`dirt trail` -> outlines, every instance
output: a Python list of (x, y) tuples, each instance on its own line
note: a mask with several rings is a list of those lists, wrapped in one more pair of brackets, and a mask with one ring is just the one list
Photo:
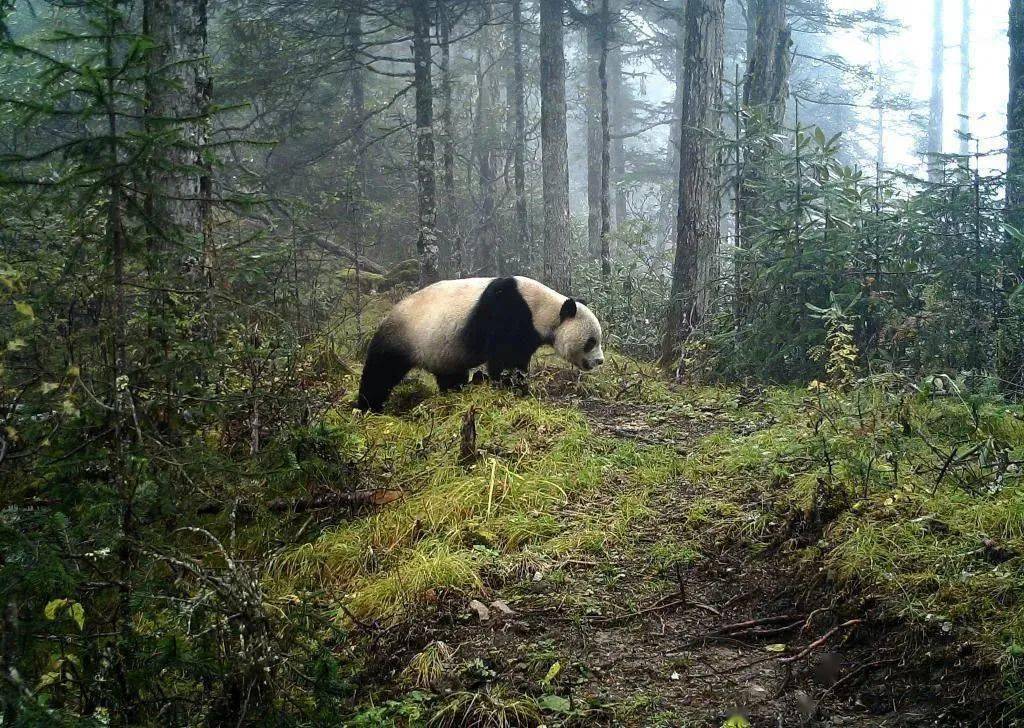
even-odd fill
[[(978, 677), (959, 665), (955, 646), (934, 646), (927, 660), (906, 657), (904, 640), (896, 640), (866, 615), (851, 614), (844, 605), (824, 603), (822, 595), (808, 592), (799, 578), (771, 556), (721, 555), (673, 572), (656, 566), (653, 553), (659, 541), (683, 531), (684, 505), (700, 496), (700, 485), (680, 480), (652, 489), (651, 513), (628, 542), (599, 556), (568, 560), (551, 570), (509, 585), (494, 595), (510, 603), (516, 615), (502, 625), (482, 624), (468, 615), (434, 635), (457, 647), (460, 661), (478, 657), (506, 683), (534, 687), (557, 660), (560, 674), (551, 682), (552, 691), (572, 699), (564, 718), (571, 725), (720, 726), (733, 714), (744, 715), (753, 726), (955, 726), (982, 725), (970, 705), (980, 700), (973, 687)], [(751, 426), (709, 409), (683, 420), (669, 407), (577, 401), (598, 433), (686, 450), (700, 437), (722, 426), (749, 433)], [(585, 507), (591, 512), (613, 507), (618, 494), (613, 489)], [(842, 626), (844, 622), (860, 617), (864, 622)], [(726, 628), (747, 621), (751, 626)], [(818, 647), (808, 647), (830, 634)]]

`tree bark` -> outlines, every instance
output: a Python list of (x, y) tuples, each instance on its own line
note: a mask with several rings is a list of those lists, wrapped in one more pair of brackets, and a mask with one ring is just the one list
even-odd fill
[(498, 242), (497, 225), (495, 217), (495, 178), (493, 156), (497, 147), (492, 113), (493, 99), (498, 94), (492, 94), (492, 80), (486, 73), (494, 65), (490, 49), (492, 42), (490, 27), (491, 17), (490, 0), (484, 0), (481, 7), (481, 26), (477, 33), (476, 72), (477, 97), (474, 136), (474, 151), (477, 163), (480, 208), (475, 270), (487, 275), (498, 275), (502, 273), (501, 255)]
[[(751, 0), (748, 6), (748, 54), (743, 94), (745, 144), (739, 204), (740, 234), (736, 241), (738, 250), (748, 247), (757, 233), (754, 213), (760, 209), (758, 188), (760, 171), (763, 167), (765, 158), (776, 144), (776, 135), (784, 120), (789, 87), (791, 30), (787, 23), (785, 0)], [(749, 313), (748, 288), (752, 274), (740, 251), (735, 267), (735, 307), (737, 320), (743, 322)]]
[(540, 41), (541, 127), (544, 227), (543, 277), (548, 285), (565, 294), (571, 294), (571, 281), (569, 209), (565, 82), (565, 66), (562, 19), (563, 7), (561, 0), (539, 0), (540, 12)]
[(601, 0), (599, 20), (599, 30), (600, 34), (598, 76), (599, 82), (601, 147), (600, 145), (600, 169), (599, 192), (600, 203), (599, 248), (602, 276), (607, 278), (611, 272), (610, 234), (611, 230), (609, 190), (610, 166), (611, 166), (608, 76), (607, 72), (609, 49), (609, 37), (612, 31), (608, 0)]
[(960, 55), (961, 65), (960, 90), (960, 117), (959, 122), (960, 154), (965, 157), (971, 154), (970, 143), (971, 124), (970, 111), (970, 90), (972, 77), (971, 60), (972, 9), (970, 0), (962, 0), (962, 17)]
[(787, 23), (785, 0), (750, 0), (748, 11), (748, 51), (746, 75), (744, 90), (744, 106), (749, 110), (756, 110), (768, 126), (776, 128), (783, 123), (789, 89), (791, 30)]
[(875, 36), (876, 66), (876, 96), (875, 100), (876, 110), (875, 130), (876, 134), (876, 174), (880, 174), (885, 164), (885, 117), (884, 94), (882, 36), (881, 32), (877, 32)]
[[(1009, 91), (1007, 115), (1007, 140), (1006, 215), (1007, 224), (1019, 231), (1024, 231), (1024, 0), (1011, 0), (1009, 12)], [(1001, 285), (1006, 298), (999, 324), (998, 341), (998, 371), (1003, 391), (1015, 398), (1024, 397), (1024, 312), (1019, 301), (1014, 306), (1013, 293), (1024, 280), (1024, 271), (1020, 264), (1020, 256), (1012, 234), (1006, 234), (1007, 271)]]
[(609, 51), (608, 62), (608, 87), (610, 114), (610, 126), (613, 137), (611, 141), (611, 175), (610, 184), (613, 201), (614, 223), (616, 227), (623, 225), (627, 216), (625, 190), (625, 154), (624, 141), (621, 135), (625, 129), (627, 104), (622, 65), (622, 44), (620, 38)]
[(207, 54), (207, 0), (146, 0), (144, 7), (144, 29), (154, 44), (149, 56), (147, 128), (151, 133), (169, 136), (159, 147), (157, 164), (153, 172), (150, 206), (154, 228), (161, 235), (189, 246), (195, 258), (207, 259), (206, 241), (208, 205), (201, 187), (201, 179), (208, 175), (203, 157), (208, 140), (208, 115), (210, 99), (210, 81)]
[(1007, 170), (1006, 203), (1008, 222), (1017, 229), (1024, 231), (1024, 0), (1011, 0), (1009, 15), (1009, 45), (1010, 49), (1009, 70), (1009, 91), (1007, 115)]
[(455, 132), (452, 111), (452, 78), (450, 60), (450, 21), (448, 3), (440, 2), (437, 7), (438, 17), (438, 32), (441, 49), (440, 70), (441, 74), (440, 87), (442, 101), (441, 112), (442, 154), (443, 222), (443, 231), (450, 247), (451, 257), (451, 272), (458, 278), (465, 276), (465, 259), (464, 243), (459, 226), (454, 177), (455, 161)]
[(523, 59), (522, 22), (522, 0), (512, 0), (512, 39), (513, 71), (510, 103), (514, 119), (513, 152), (513, 164), (515, 207), (515, 250), (509, 257), (509, 265), (513, 270), (524, 271), (529, 267), (531, 244), (525, 186), (525, 148), (526, 126), (525, 77)]
[(724, 46), (724, 0), (688, 0), (685, 15), (686, 34), (683, 85), (683, 112), (681, 122), (677, 234), (671, 293), (661, 360), (668, 366), (682, 361), (682, 347), (702, 321), (707, 310), (709, 294), (707, 281), (701, 282), (701, 268), (710, 269), (719, 239), (720, 205), (715, 135), (718, 128)]
[(660, 235), (657, 250), (657, 257), (661, 259), (669, 239), (674, 244), (677, 237), (677, 205), (679, 190), (679, 179), (678, 172), (680, 159), (678, 145), (681, 134), (681, 122), (683, 107), (683, 87), (685, 52), (684, 53), (686, 32), (685, 21), (686, 0), (679, 0), (678, 6), (675, 10), (675, 45), (673, 49), (675, 78), (675, 84), (673, 100), (673, 110), (674, 120), (671, 127), (671, 161), (670, 165), (673, 175), (670, 204), (665, 205), (666, 213), (671, 209), (671, 219), (668, 225), (669, 233), (668, 240)]
[(932, 182), (941, 182), (943, 165), (939, 157), (943, 151), (944, 83), (944, 0), (934, 0), (933, 9), (933, 31), (931, 73), (932, 87), (929, 108), (929, 121), (927, 135), (927, 155), (928, 179)]
[(439, 277), (439, 255), (436, 219), (435, 152), (433, 128), (432, 64), (430, 37), (431, 24), (429, 0), (410, 0), (413, 20), (413, 37), (417, 183), (418, 189), (418, 208), (417, 251), (420, 268), (420, 284), (425, 286), (437, 281)]
[(600, 212), (602, 131), (601, 126), (601, 93), (598, 67), (601, 53), (600, 23), (598, 18), (591, 16), (585, 27), (587, 57), (586, 70), (585, 111), (587, 122), (587, 155), (588, 249), (591, 259), (597, 260), (600, 254), (601, 218)]
[(350, 200), (354, 273), (355, 271), (355, 298), (356, 332), (357, 340), (362, 340), (363, 331), (362, 320), (362, 306), (361, 255), (363, 247), (365, 195), (366, 191), (365, 131), (364, 124), (365, 91), (363, 70), (357, 61), (362, 41), (362, 26), (360, 12), (353, 12), (348, 19), (348, 49), (352, 65), (350, 73), (351, 95), (350, 119), (353, 155), (353, 182), (351, 186)]

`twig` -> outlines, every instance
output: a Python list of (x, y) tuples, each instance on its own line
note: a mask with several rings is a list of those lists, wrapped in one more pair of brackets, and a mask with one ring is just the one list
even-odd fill
[(798, 619), (803, 619), (803, 615), (790, 615), (779, 615), (763, 618), (744, 621), (723, 626), (711, 634), (722, 635), (737, 631), (770, 624), (777, 624), (785, 622), (791, 622)]
[(718, 634), (714, 633), (695, 639), (694, 642), (711, 641), (728, 639), (733, 640), (741, 640), (747, 638), (762, 638), (785, 633), (793, 630), (797, 627), (802, 624), (803, 620), (801, 619), (789, 624), (779, 627), (767, 629), (763, 629), (757, 628), (724, 634)]
[(831, 629), (821, 637), (810, 644), (798, 653), (790, 657), (781, 658), (780, 662), (787, 664), (791, 664), (804, 658), (816, 649), (822, 646), (838, 632), (843, 629), (861, 624), (862, 619), (851, 619)]
[(592, 620), (592, 622), (613, 624), (654, 612), (660, 611), (686, 605), (686, 601), (676, 600), (665, 603), (657, 603), (653, 606), (633, 612), (612, 617), (599, 617)]
[(851, 672), (828, 687), (824, 694), (832, 693), (841, 685), (867, 670), (884, 665), (898, 662), (897, 658), (888, 658), (863, 664)]

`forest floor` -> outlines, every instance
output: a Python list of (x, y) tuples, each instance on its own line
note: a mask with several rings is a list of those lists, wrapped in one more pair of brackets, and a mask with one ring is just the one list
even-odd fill
[[(445, 640), (463, 663), (477, 661), (514, 690), (528, 689), (554, 662), (572, 700), (555, 714), (570, 724), (604, 723), (634, 726), (702, 726), (743, 725), (744, 719), (754, 726), (978, 726), (979, 671), (962, 660), (952, 644), (908, 651), (898, 625), (881, 626), (822, 589), (808, 588), (805, 571), (779, 555), (724, 552), (685, 566), (664, 549), (689, 531), (692, 507), (706, 496), (701, 484), (678, 476), (651, 490), (645, 516), (637, 521), (630, 537), (595, 556), (568, 559), (488, 594), (486, 599), (502, 599), (513, 611), (511, 618), (483, 623), (474, 614), (425, 630), (431, 639)], [(673, 416), (672, 408), (587, 400), (570, 403), (583, 409), (594, 433), (668, 447), (683, 454), (711, 432), (750, 433), (767, 414), (748, 403), (741, 421), (721, 409), (704, 407), (699, 418)], [(566, 521), (613, 512), (628, 486), (610, 481), (598, 496), (561, 512)]]
[[(532, 396), (522, 399), (483, 385), (443, 398), (421, 384), (405, 385), (386, 416), (339, 419), (368, 443), (390, 441), (390, 450), (363, 465), (365, 482), (401, 483), (410, 490), (399, 502), (326, 529), (283, 560), (279, 571), (294, 592), (314, 595), (349, 628), (355, 711), (344, 722), (354, 726), (420, 725), (831, 726), (1011, 726), (1017, 698), (1006, 681), (1018, 627), (1017, 580), (1008, 583), (1022, 539), (1020, 490), (1014, 485), (976, 495), (938, 488), (950, 478), (965, 489), (972, 472), (969, 460), (945, 456), (943, 436), (958, 436), (964, 415), (947, 400), (917, 397), (912, 407), (844, 398), (842, 408), (829, 409), (811, 391), (758, 388), (676, 389), (628, 361), (598, 379), (543, 366)], [(1012, 455), (1024, 440), (1024, 418), (978, 406), (971, 427)], [(477, 411), (477, 464), (459, 461), (460, 424), (469, 410)], [(890, 472), (871, 455), (862, 494), (857, 460), (885, 437)]]

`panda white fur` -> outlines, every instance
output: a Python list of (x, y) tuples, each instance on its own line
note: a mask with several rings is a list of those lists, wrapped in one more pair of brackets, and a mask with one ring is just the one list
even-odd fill
[(485, 364), (491, 378), (501, 378), (513, 372), (527, 372), (532, 356), (541, 345), (551, 345), (562, 358), (583, 370), (590, 370), (603, 363), (601, 325), (588, 307), (534, 280), (519, 276), (500, 278), (476, 278), (442, 281), (419, 290), (399, 302), (382, 322), (371, 341), (363, 371), (356, 407), (380, 412), (391, 391), (412, 368), (417, 367), (433, 373), (442, 392), (466, 385), (470, 369)]

